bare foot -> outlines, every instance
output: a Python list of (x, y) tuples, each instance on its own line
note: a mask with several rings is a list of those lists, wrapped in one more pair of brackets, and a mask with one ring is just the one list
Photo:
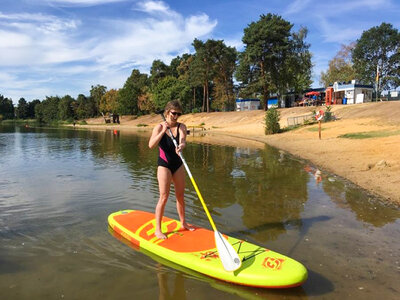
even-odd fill
[(181, 228), (191, 231), (194, 231), (196, 228), (194, 226), (187, 224), (189, 223), (184, 222), (183, 224), (182, 222)]
[(156, 231), (155, 234), (156, 237), (160, 239), (164, 240), (168, 238), (166, 235), (159, 231)]

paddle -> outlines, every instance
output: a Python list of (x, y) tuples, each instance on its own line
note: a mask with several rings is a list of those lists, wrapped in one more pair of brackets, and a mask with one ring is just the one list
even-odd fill
[[(187, 173), (199, 198), (209, 220), (214, 231), (215, 240), (220, 259), (225, 270), (228, 271), (234, 271), (238, 269), (241, 265), (241, 261), (238, 255), (230, 243), (224, 238), (222, 234), (218, 232), (215, 224), (211, 216), (202, 196), (198, 187), (181, 152), (178, 153), (183, 163)], [(169, 126), (168, 128), (169, 132), (172, 140), (175, 146), (178, 147), (177, 141), (175, 139)], [(166, 121), (164, 114), (160, 113), (164, 121)]]

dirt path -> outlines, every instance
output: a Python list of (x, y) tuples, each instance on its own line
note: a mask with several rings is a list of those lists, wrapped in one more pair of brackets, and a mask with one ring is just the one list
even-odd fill
[[(322, 140), (318, 139), (317, 125), (306, 126), (279, 134), (266, 136), (264, 132), (264, 111), (236, 112), (224, 112), (189, 114), (183, 115), (180, 120), (187, 125), (202, 125), (211, 135), (207, 135), (207, 142), (242, 146), (241, 139), (233, 139), (233, 136), (266, 143), (308, 160), (326, 170), (348, 179), (362, 187), (393, 202), (400, 204), (400, 101), (392, 102), (369, 103), (354, 105), (341, 105), (333, 106), (332, 110), (338, 119), (336, 121), (322, 124)], [(96, 128), (117, 128), (123, 130), (150, 129), (161, 120), (157, 115), (134, 118), (124, 116), (121, 120), (122, 125), (114, 126), (110, 125), (104, 126), (104, 121), (100, 119), (88, 120), (88, 125), (83, 127)], [(287, 118), (296, 116), (309, 115), (316, 107), (297, 107), (299, 108), (280, 109), (282, 128), (287, 126)], [(378, 132), (377, 137), (362, 139), (351, 139), (338, 137), (341, 135), (361, 132)], [(388, 136), (378, 136), (391, 131), (394, 135)], [(139, 124), (148, 126), (144, 127), (138, 127)]]

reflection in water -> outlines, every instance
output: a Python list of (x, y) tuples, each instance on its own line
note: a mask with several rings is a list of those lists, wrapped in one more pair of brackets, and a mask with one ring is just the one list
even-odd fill
[[(397, 283), (399, 262), (400, 210), (373, 197), (337, 176), (329, 174), (274, 148), (231, 147), (189, 142), (184, 154), (219, 231), (247, 240), (289, 256), (305, 264), (311, 276), (301, 289), (269, 291), (229, 285), (161, 262), (161, 268), (151, 259), (116, 242), (105, 229), (106, 219), (109, 213), (123, 209), (136, 209), (153, 211), (158, 199), (158, 187), (156, 177), (157, 150), (148, 150), (148, 133), (139, 135), (124, 132), (34, 128), (0, 126), (0, 287), (2, 299), (52, 299), (61, 297), (77, 299), (97, 299), (100, 294), (107, 300), (119, 295), (123, 299), (139, 298), (152, 300), (160, 295), (160, 288), (179, 299), (219, 299), (223, 297), (253, 299), (304, 299), (319, 295), (325, 299), (352, 298), (357, 299), (374, 298), (395, 299), (399, 292)], [(187, 215), (190, 222), (198, 226), (209, 227), (209, 223), (195, 192), (188, 180), (186, 187)], [(173, 198), (166, 207), (166, 215), (176, 217), (175, 203)]]
[[(236, 191), (234, 195), (243, 209), (243, 222), (246, 228), (252, 228), (252, 238), (259, 242), (265, 242), (276, 239), (280, 235), (285, 233), (287, 226), (296, 227), (300, 229), (302, 225), (300, 214), (303, 210), (303, 206), (307, 199), (307, 176), (302, 172), (299, 164), (288, 161), (286, 161), (280, 152), (273, 148), (266, 146), (264, 151), (255, 150), (251, 153), (248, 151), (245, 155), (241, 155), (235, 160), (237, 165), (248, 174), (246, 180), (233, 180), (232, 185)], [(275, 225), (273, 227), (265, 228), (266, 223)]]
[(186, 296), (184, 286), (184, 279), (182, 275), (182, 273), (177, 273), (175, 276), (175, 280), (172, 294), (169, 289), (168, 282), (168, 275), (165, 271), (164, 273), (161, 269), (157, 271), (158, 282), (160, 290), (160, 295), (159, 299), (162, 300), (170, 300), (181, 299), (183, 300), (187, 299)]
[(344, 183), (343, 181), (335, 180), (324, 180), (323, 185), (324, 191), (330, 196), (332, 201), (341, 208), (346, 209), (351, 209), (354, 213), (357, 219), (376, 227), (382, 227), (389, 223), (392, 223), (399, 219), (400, 213), (392, 204), (385, 203), (363, 191), (359, 188), (349, 183)]

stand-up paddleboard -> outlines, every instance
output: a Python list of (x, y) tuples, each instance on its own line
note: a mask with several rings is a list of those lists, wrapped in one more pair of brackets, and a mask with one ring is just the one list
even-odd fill
[(231, 272), (225, 271), (219, 258), (215, 243), (214, 232), (203, 228), (198, 228), (193, 231), (183, 230), (179, 221), (165, 217), (162, 221), (162, 230), (169, 238), (165, 240), (158, 239), (155, 235), (155, 217), (153, 213), (134, 210), (124, 210), (110, 214), (108, 218), (108, 223), (113, 230), (131, 243), (174, 263), (196, 271), (214, 278), (241, 285), (268, 288), (285, 288), (299, 286), (307, 279), (307, 270), (302, 264), (288, 257), (256, 245), (227, 236), (225, 237), (235, 249), (242, 261), (242, 265), (238, 270)]

